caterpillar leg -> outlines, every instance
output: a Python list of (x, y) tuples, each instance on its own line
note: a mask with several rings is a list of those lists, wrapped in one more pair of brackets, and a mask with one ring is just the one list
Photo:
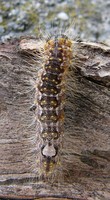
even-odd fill
[(37, 106), (35, 105), (37, 104), (34, 104), (30, 107), (30, 111), (35, 111)]

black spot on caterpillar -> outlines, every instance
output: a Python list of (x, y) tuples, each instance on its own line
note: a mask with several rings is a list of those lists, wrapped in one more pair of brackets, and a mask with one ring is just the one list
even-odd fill
[[(62, 35), (51, 37), (45, 43), (43, 49), (43, 57), (44, 55), (43, 67), (39, 74), (36, 87), (36, 100), (35, 98), (36, 104), (37, 126), (37, 130), (41, 141), (39, 147), (39, 153), (40, 165), (41, 173), (44, 174), (51, 174), (52, 172), (57, 166), (59, 162), (59, 157), (61, 144), (64, 130), (64, 117), (65, 91), (66, 75), (72, 59), (72, 42), (67, 36), (60, 34)], [(31, 109), (32, 110), (36, 109), (34, 105)]]

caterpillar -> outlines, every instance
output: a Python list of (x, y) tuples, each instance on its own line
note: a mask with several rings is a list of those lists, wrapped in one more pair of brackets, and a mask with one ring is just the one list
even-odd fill
[(45, 43), (43, 49), (43, 55), (44, 59), (42, 64), (42, 68), (39, 72), (38, 78), (36, 86), (36, 109), (37, 127), (37, 131), (39, 135), (40, 139), (39, 150), (40, 168), (42, 171), (42, 173), (47, 175), (52, 173), (52, 172), (57, 166), (59, 162), (59, 157), (62, 140), (64, 132), (64, 114), (65, 96), (66, 74), (67, 76), (68, 69), (71, 63), (72, 57), (72, 42), (66, 35), (60, 34), (61, 35), (51, 36)]

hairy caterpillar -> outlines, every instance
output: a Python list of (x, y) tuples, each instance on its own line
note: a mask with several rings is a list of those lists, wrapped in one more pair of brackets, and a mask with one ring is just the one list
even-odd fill
[(36, 87), (36, 100), (35, 98), (36, 104), (37, 126), (37, 131), (39, 135), (40, 138), (39, 151), (40, 167), (43, 174), (51, 174), (52, 172), (57, 166), (59, 162), (59, 156), (63, 133), (64, 131), (64, 115), (65, 93), (65, 89), (66, 75), (72, 59), (72, 41), (66, 36), (62, 34), (60, 35), (51, 37), (48, 41), (46, 41), (43, 48), (43, 52), (44, 60), (42, 66), (42, 70), (39, 71), (38, 79)]

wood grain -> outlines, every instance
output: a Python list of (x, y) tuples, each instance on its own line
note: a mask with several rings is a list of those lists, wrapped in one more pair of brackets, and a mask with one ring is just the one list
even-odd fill
[(46, 199), (50, 200), (57, 198), (64, 199), (95, 200), (93, 199), (108, 200), (110, 197), (110, 128), (110, 47), (103, 44), (92, 43), (74, 42), (73, 49), (73, 64), (70, 70), (68, 79), (67, 100), (65, 110), (65, 133), (63, 145), (62, 160), (63, 165), (62, 166), (61, 174), (63, 174), (63, 178), (57, 182), (46, 181), (39, 179), (38, 171), (36, 165), (36, 147), (37, 143), (36, 139), (35, 113), (29, 110), (34, 101), (35, 91), (35, 83), (40, 65), (38, 61), (39, 53), (39, 41), (34, 39), (24, 38), (26, 39), (10, 41), (0, 45), (0, 85), (0, 141), (0, 198), (29, 199)]

